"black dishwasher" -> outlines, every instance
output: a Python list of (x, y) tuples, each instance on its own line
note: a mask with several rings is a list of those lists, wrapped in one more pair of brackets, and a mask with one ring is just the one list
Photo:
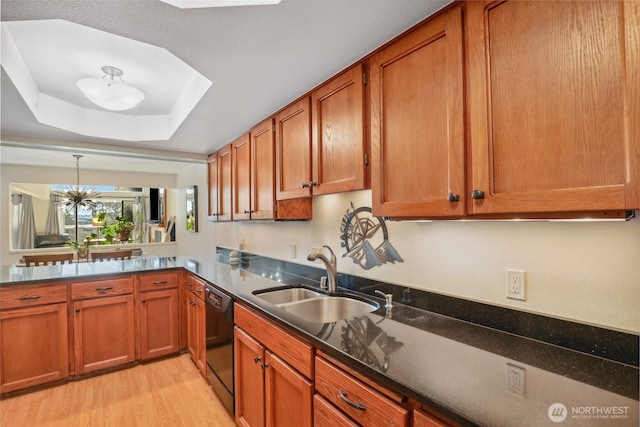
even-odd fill
[(233, 415), (234, 409), (233, 395), (234, 391), (233, 378), (233, 301), (234, 299), (208, 285), (205, 293), (206, 335), (206, 346), (207, 378), (212, 385), (214, 390), (228, 411)]

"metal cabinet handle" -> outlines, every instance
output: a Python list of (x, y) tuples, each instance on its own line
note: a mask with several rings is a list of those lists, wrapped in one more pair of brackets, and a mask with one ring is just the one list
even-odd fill
[(163, 285), (168, 283), (167, 279), (162, 281), (156, 281), (152, 283), (155, 285)]
[(95, 289), (97, 290), (96, 291), (100, 292), (104, 292), (110, 290), (114, 289), (112, 288), (114, 287), (99, 287)]
[(253, 358), (255, 364), (256, 363), (257, 363), (262, 360), (262, 358), (258, 356)]
[(42, 297), (38, 295), (35, 295), (31, 296), (26, 296), (20, 297), (17, 299), (23, 301), (32, 300), (36, 300), (41, 298)]
[(146, 303), (146, 299), (144, 299), (140, 302), (145, 303)]
[(308, 184), (310, 188), (311, 187), (315, 187), (319, 185), (316, 182), (312, 181)]
[(366, 410), (366, 406), (360, 403), (356, 403), (347, 398), (347, 393), (342, 390), (339, 391), (339, 396), (343, 401), (349, 405), (354, 408), (362, 411)]
[(196, 288), (196, 292), (202, 293), (201, 292), (204, 290), (201, 288)]
[(485, 195), (485, 192), (480, 190), (477, 190), (477, 189), (472, 192), (472, 198), (476, 200), (484, 199)]
[(75, 311), (77, 313), (81, 312), (80, 311), (80, 308), (76, 308)]
[(246, 214), (250, 214), (256, 212), (252, 210), (244, 210), (245, 215)]
[(266, 363), (264, 364), (262, 364), (260, 365), (263, 370), (269, 367), (270, 366)]

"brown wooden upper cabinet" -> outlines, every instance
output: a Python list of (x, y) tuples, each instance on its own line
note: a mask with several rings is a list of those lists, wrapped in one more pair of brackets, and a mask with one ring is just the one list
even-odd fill
[(208, 189), (208, 202), (207, 221), (217, 221), (218, 209), (218, 200), (219, 196), (218, 191), (218, 160), (217, 151), (208, 156), (207, 165)]
[(269, 118), (253, 128), (249, 132), (232, 143), (232, 174), (233, 190), (232, 195), (233, 207), (232, 220), (263, 219), (275, 219), (275, 161), (274, 128), (273, 119)]
[(366, 163), (367, 145), (365, 126), (365, 93), (364, 89), (365, 69), (364, 64), (359, 64), (337, 76), (312, 92), (311, 96), (302, 98), (276, 115), (276, 184), (278, 200), (291, 199), (367, 188), (368, 184)]
[(315, 90), (311, 95), (312, 133), (312, 180), (309, 186), (313, 195), (328, 194), (367, 188), (368, 182), (367, 165), (368, 147), (365, 129), (365, 64), (358, 64)]
[(640, 53), (640, 5), (636, 2), (567, 2), (474, 2), (467, 2), (468, 102), (471, 169), (469, 195), (473, 197), (469, 210), (471, 214), (522, 212), (586, 211), (640, 208)]
[(208, 188), (209, 192), (208, 221), (228, 221), (232, 219), (232, 146), (233, 145), (229, 144), (209, 156), (208, 161)]
[(310, 127), (310, 99), (305, 97), (287, 107), (276, 115), (276, 199), (281, 200), (298, 198), (311, 196), (311, 150)]
[(380, 216), (412, 217), (427, 216), (461, 216), (465, 214), (465, 155), (463, 93), (463, 46), (461, 8), (455, 8), (413, 31), (372, 56), (370, 62), (372, 168), (371, 173), (373, 215)]

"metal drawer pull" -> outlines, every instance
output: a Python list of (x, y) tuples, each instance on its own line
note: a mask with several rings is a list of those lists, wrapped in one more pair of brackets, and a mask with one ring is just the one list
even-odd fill
[(36, 300), (41, 298), (41, 296), (35, 295), (33, 296), (26, 296), (20, 297), (17, 299), (23, 301), (32, 300)]
[(109, 291), (107, 290), (111, 290), (114, 288), (112, 287), (99, 287), (95, 289), (97, 290), (96, 291), (100, 292)]
[(349, 405), (354, 408), (362, 411), (366, 410), (366, 406), (360, 403), (356, 403), (348, 399), (346, 392), (345, 392), (341, 390), (339, 392), (339, 396), (343, 401)]
[(168, 283), (167, 279), (162, 281), (156, 281), (152, 283), (155, 285), (163, 285)]
[(202, 288), (197, 288), (196, 291), (197, 292), (201, 293), (203, 290)]

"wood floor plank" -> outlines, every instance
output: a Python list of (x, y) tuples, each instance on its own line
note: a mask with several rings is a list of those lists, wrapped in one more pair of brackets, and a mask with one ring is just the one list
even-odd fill
[(69, 383), (22, 395), (0, 400), (0, 427), (42, 426), (51, 427), (90, 426), (94, 427), (151, 426), (155, 427), (198, 426), (225, 427), (235, 426), (234, 420), (226, 411), (208, 384), (191, 361), (188, 354), (179, 356)]

